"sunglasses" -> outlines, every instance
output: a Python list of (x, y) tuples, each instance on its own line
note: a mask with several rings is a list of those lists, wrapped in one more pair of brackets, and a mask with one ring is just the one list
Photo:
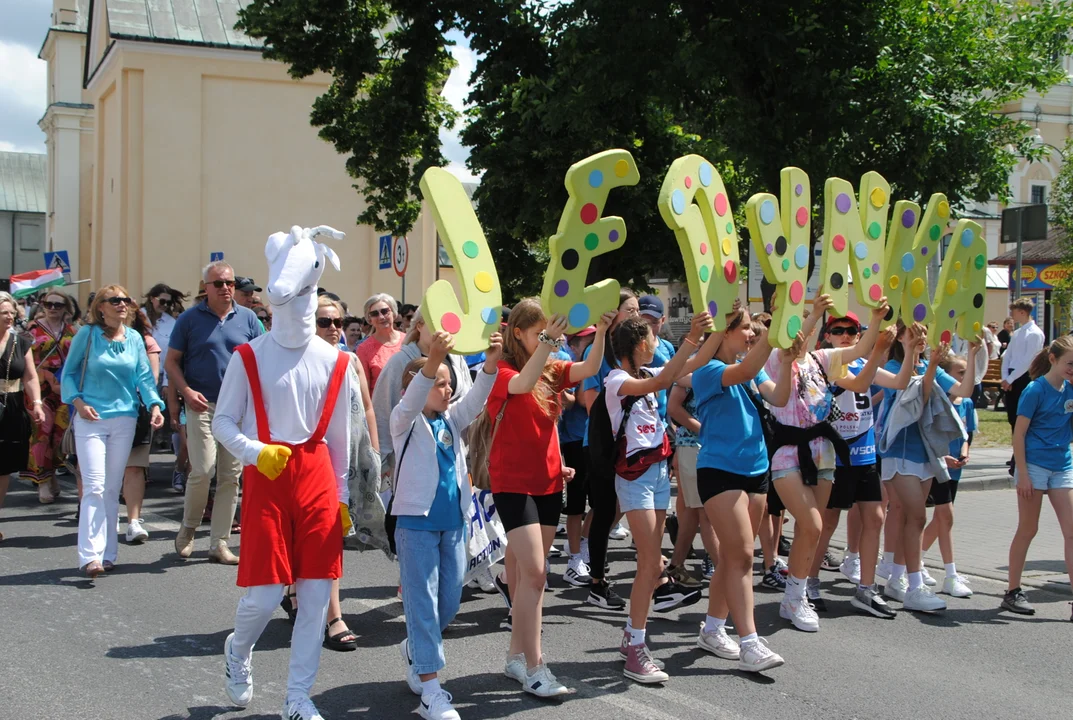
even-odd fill
[(392, 312), (390, 308), (385, 308), (378, 310), (370, 310), (367, 315), (371, 318), (381, 317), (385, 317), (389, 316)]
[(216, 280), (206, 284), (211, 285), (217, 289), (221, 289), (225, 287), (235, 287), (235, 280)]
[(67, 307), (65, 302), (55, 302), (45, 301), (40, 304), (47, 309), (64, 309)]
[(842, 326), (840, 327), (835, 327), (828, 330), (828, 334), (835, 336), (839, 336), (846, 334), (853, 336), (858, 335), (859, 331), (856, 327), (846, 327)]
[(155, 299), (162, 305), (171, 305), (173, 302), (172, 298), (168, 297), (159, 296)]
[(105, 301), (115, 307), (122, 305), (133, 305), (134, 301), (130, 297), (118, 296), (113, 296), (106, 299)]
[(317, 326), (322, 329), (326, 329), (334, 325), (337, 328), (341, 328), (343, 323), (342, 319), (338, 318), (317, 318), (316, 321)]

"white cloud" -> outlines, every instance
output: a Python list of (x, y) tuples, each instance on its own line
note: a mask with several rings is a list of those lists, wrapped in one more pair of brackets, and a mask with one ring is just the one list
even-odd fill
[(12, 107), (17, 106), (44, 112), (47, 99), (47, 64), (36, 57), (35, 53), (26, 46), (0, 41), (0, 106)]
[[(457, 63), (445, 84), (442, 95), (455, 109), (461, 112), (467, 107), (466, 98), (470, 92), (469, 80), (476, 66), (477, 54), (470, 49), (467, 38), (457, 32), (451, 32), (447, 37), (455, 41), (455, 45), (451, 47), (451, 53)], [(479, 177), (470, 172), (465, 163), (469, 155), (468, 149), (462, 145), (459, 136), (461, 122), (450, 130), (442, 129), (439, 134), (444, 155), (450, 162), (446, 169), (465, 182), (479, 182)]]
[(44, 144), (39, 145), (24, 146), (5, 141), (0, 141), (0, 152), (44, 153)]

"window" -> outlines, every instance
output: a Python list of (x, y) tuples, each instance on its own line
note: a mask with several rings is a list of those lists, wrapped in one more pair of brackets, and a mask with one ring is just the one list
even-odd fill
[(1031, 196), (1030, 201), (1033, 204), (1042, 204), (1046, 202), (1046, 187), (1042, 185), (1032, 185), (1030, 189)]

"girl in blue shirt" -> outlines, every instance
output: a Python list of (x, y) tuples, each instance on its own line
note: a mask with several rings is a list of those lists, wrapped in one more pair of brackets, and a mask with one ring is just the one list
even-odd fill
[(1009, 586), (1002, 602), (1002, 608), (1021, 614), (1033, 615), (1035, 611), (1028, 602), (1020, 586), (1021, 577), (1028, 549), (1037, 530), (1043, 495), (1047, 495), (1058, 520), (1064, 538), (1067, 570), (1073, 576), (1073, 459), (1070, 448), (1073, 437), (1073, 336), (1065, 335), (1058, 338), (1036, 356), (1028, 371), (1033, 379), (1020, 396), (1013, 436), (1013, 447), (1017, 472), (1018, 526), (1009, 550)]
[(120, 285), (108, 285), (97, 292), (89, 309), (89, 324), (79, 330), (72, 342), (61, 384), (62, 402), (74, 405), (77, 414), (72, 423), (83, 488), (79, 519), (78, 548), (79, 568), (91, 579), (104, 571), (114, 569), (118, 549), (117, 531), (119, 496), (136, 429), (140, 406), (144, 404), (150, 408), (150, 424), (154, 429), (161, 428), (163, 402), (159, 396), (142, 337), (128, 325), (136, 311), (136, 303)]

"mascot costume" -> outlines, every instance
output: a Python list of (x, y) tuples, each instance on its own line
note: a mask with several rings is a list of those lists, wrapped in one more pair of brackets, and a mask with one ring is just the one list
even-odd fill
[(308, 230), (293, 226), (289, 234), (276, 233), (269, 237), (264, 251), (269, 264), (268, 299), (273, 311), (272, 330), (236, 350), (225, 373), (212, 427), (214, 436), (244, 464), (242, 516), (243, 534), (237, 584), (248, 589), (238, 604), (234, 632), (225, 640), (226, 691), (236, 706), (247, 707), (253, 696), (252, 649), (282, 599), (285, 585), (296, 584), (298, 612), (292, 635), (287, 689), (282, 715), (285, 720), (322, 720), (309, 696), (318, 670), (332, 581), (341, 577), (343, 536), (350, 531), (348, 476), (351, 427), (351, 399), (360, 385), (347, 355), (314, 335), (318, 283), (327, 260), (339, 271), (339, 259), (332, 249), (314, 239), (323, 234), (340, 241), (344, 234), (326, 226)]

